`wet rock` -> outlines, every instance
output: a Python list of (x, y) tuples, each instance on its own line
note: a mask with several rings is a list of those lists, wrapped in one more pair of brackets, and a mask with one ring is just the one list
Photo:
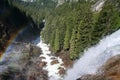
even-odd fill
[(120, 55), (116, 55), (118, 56), (115, 56), (109, 59), (102, 67), (102, 69), (104, 72), (106, 79), (111, 80), (120, 80)]
[(47, 58), (42, 56), (41, 55), (40, 60), (45, 59)]
[(55, 60), (56, 58), (55, 57), (51, 57), (51, 60)]
[[(63, 63), (63, 64), (60, 65), (63, 66), (66, 68), (68, 68), (72, 67), (73, 63), (74, 62), (70, 59), (69, 55), (69, 51), (65, 51), (63, 50), (60, 52), (55, 54), (54, 56), (59, 57), (62, 59)], [(55, 58), (53, 57), (50, 58), (53, 60), (55, 60)]]
[(34, 73), (35, 74), (31, 73), (27, 80), (32, 80), (30, 79), (39, 80), (48, 80), (48, 75), (47, 77), (48, 72), (45, 70), (41, 70), (36, 72)]
[(51, 65), (58, 64), (60, 62), (57, 60), (53, 60), (51, 63)]
[(45, 61), (46, 57), (42, 56), (39, 57), (39, 58), (41, 62), (44, 58)]
[(40, 56), (38, 55), (42, 54), (42, 52), (40, 48), (36, 46), (34, 46), (30, 44), (30, 48), (29, 53), (30, 56)]
[(46, 54), (49, 56), (53, 56), (53, 54)]
[[(116, 70), (119, 69), (120, 70), (119, 66), (120, 67), (120, 55), (118, 55), (111, 58), (106, 62), (105, 65), (101, 66), (104, 67), (101, 69), (104, 70), (105, 72), (111, 71), (111, 69), (113, 69)], [(116, 68), (115, 67), (116, 67)], [(115, 68), (115, 69), (114, 68)]]
[(77, 78), (79, 79), (75, 79), (77, 80), (81, 80), (81, 78)]
[(92, 77), (95, 75), (88, 74), (86, 75), (85, 75), (78, 79), (76, 80), (91, 80), (91, 76)]
[(76, 79), (79, 80), (104, 80), (104, 76), (102, 75), (90, 74), (89, 74), (82, 76), (83, 77)]
[(39, 65), (39, 67), (43, 67), (46, 66), (47, 62), (40, 62)]
[(40, 80), (48, 80), (48, 75), (47, 77), (48, 71), (44, 70), (42, 70), (40, 76), (41, 77), (37, 79)]
[(64, 75), (65, 73), (65, 69), (61, 67), (59, 68), (59, 72), (57, 72), (61, 75)]

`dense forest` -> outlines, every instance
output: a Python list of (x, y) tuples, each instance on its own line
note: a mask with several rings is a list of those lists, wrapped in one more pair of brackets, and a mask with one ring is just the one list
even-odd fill
[(107, 0), (104, 5), (102, 10), (100, 12), (94, 11), (91, 10), (91, 6), (95, 3), (94, 1), (78, 0), (78, 2), (72, 2), (68, 1), (64, 3), (61, 5), (57, 6), (57, 2), (50, 0), (38, 0), (31, 3), (32, 2), (23, 2), (19, 0), (11, 0), (13, 1), (8, 0), (10, 5), (16, 7), (26, 14), (26, 15), (31, 17), (35, 23), (39, 26), (39, 25), (44, 18), (46, 21), (45, 26), (42, 32), (41, 33), (42, 38), (45, 43), (50, 44), (50, 48), (53, 52), (54, 53), (58, 53), (62, 51), (69, 53), (69, 55), (72, 60), (77, 59), (80, 54), (81, 56), (83, 51), (91, 46), (96, 44), (100, 39), (109, 34), (110, 34), (120, 28), (120, 1), (118, 0)]
[(37, 25), (38, 23), (38, 27), (39, 25), (44, 18), (46, 14), (47, 15), (50, 11), (51, 13), (51, 9), (52, 9), (56, 6), (56, 2), (49, 0), (37, 0), (34, 2), (24, 2), (20, 0), (11, 0), (13, 1), (8, 0), (9, 4), (13, 6), (18, 8), (20, 10), (27, 16), (29, 17), (30, 16)]
[[(80, 53), (82, 53), (84, 49), (86, 49), (92, 45), (96, 44), (99, 40), (100, 39), (106, 35), (107, 35), (117, 30), (120, 26), (120, 15), (119, 9), (118, 11), (120, 5), (120, 1), (117, 6), (111, 1), (107, 1), (104, 6), (102, 11), (100, 13), (91, 11), (91, 7), (92, 3), (87, 1), (87, 2), (84, 0), (82, 0), (76, 3), (65, 3), (57, 8), (56, 8), (54, 12), (50, 12), (52, 13), (46, 18), (47, 22), (45, 28), (42, 32), (42, 36), (45, 42), (50, 44), (52, 48), (53, 52), (58, 52), (62, 50), (67, 51), (69, 51), (70, 57), (71, 59), (75, 59), (79, 57)], [(116, 2), (118, 2), (117, 0)]]

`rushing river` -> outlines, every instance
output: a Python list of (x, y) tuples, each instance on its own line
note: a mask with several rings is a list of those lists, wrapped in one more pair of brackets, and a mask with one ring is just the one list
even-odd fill
[[(54, 77), (56, 79), (62, 79), (62, 77), (63, 76), (59, 75), (58, 71), (59, 73), (59, 68), (63, 68), (65, 69), (62, 65), (63, 62), (62, 61), (59, 57), (54, 57), (56, 56), (51, 55), (52, 53), (53, 52), (49, 51), (49, 45), (46, 44), (41, 41), (43, 40), (40, 40), (40, 32), (37, 30), (32, 28), (32, 27), (29, 26), (25, 28), (20, 31), (19, 32), (11, 43), (6, 50), (3, 56), (2, 57), (0, 68), (0, 72), (1, 72), (6, 69), (7, 69), (8, 65), (11, 65), (11, 63), (16, 63), (18, 62), (23, 51), (26, 47), (30, 44), (37, 46), (40, 48), (41, 48), (43, 54), (37, 57), (44, 57), (46, 58), (42, 60), (42, 61), (47, 63), (45, 67), (43, 67), (44, 70), (48, 71), (48, 77)], [(53, 58), (59, 62), (53, 65), (51, 63), (55, 60), (51, 59)]]

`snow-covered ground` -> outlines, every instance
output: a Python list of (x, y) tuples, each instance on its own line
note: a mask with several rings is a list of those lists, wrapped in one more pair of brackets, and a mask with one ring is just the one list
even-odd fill
[[(38, 57), (44, 57), (46, 58), (41, 60), (44, 62), (47, 62), (46, 66), (42, 69), (44, 69), (48, 71), (48, 76), (51, 77), (52, 77), (59, 80), (60, 79), (63, 77), (59, 74), (59, 68), (61, 67), (65, 69), (61, 64), (64, 63), (61, 61), (63, 60), (58, 57), (54, 57), (56, 56), (50, 55), (52, 54), (50, 50), (49, 49), (49, 45), (46, 44), (42, 42), (42, 41), (41, 39), (40, 43), (37, 44), (38, 47), (40, 47), (43, 53), (43, 54)], [(58, 60), (59, 63), (51, 65), (53, 64), (50, 63), (54, 60), (51, 58), (55, 58), (53, 59)]]

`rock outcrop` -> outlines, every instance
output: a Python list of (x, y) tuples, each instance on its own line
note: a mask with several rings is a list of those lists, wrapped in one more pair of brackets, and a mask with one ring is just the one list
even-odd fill
[(59, 70), (59, 72), (57, 72), (61, 75), (64, 75), (66, 71), (64, 68), (60, 67)]
[(57, 60), (53, 60), (51, 63), (51, 65), (58, 64), (60, 62)]

